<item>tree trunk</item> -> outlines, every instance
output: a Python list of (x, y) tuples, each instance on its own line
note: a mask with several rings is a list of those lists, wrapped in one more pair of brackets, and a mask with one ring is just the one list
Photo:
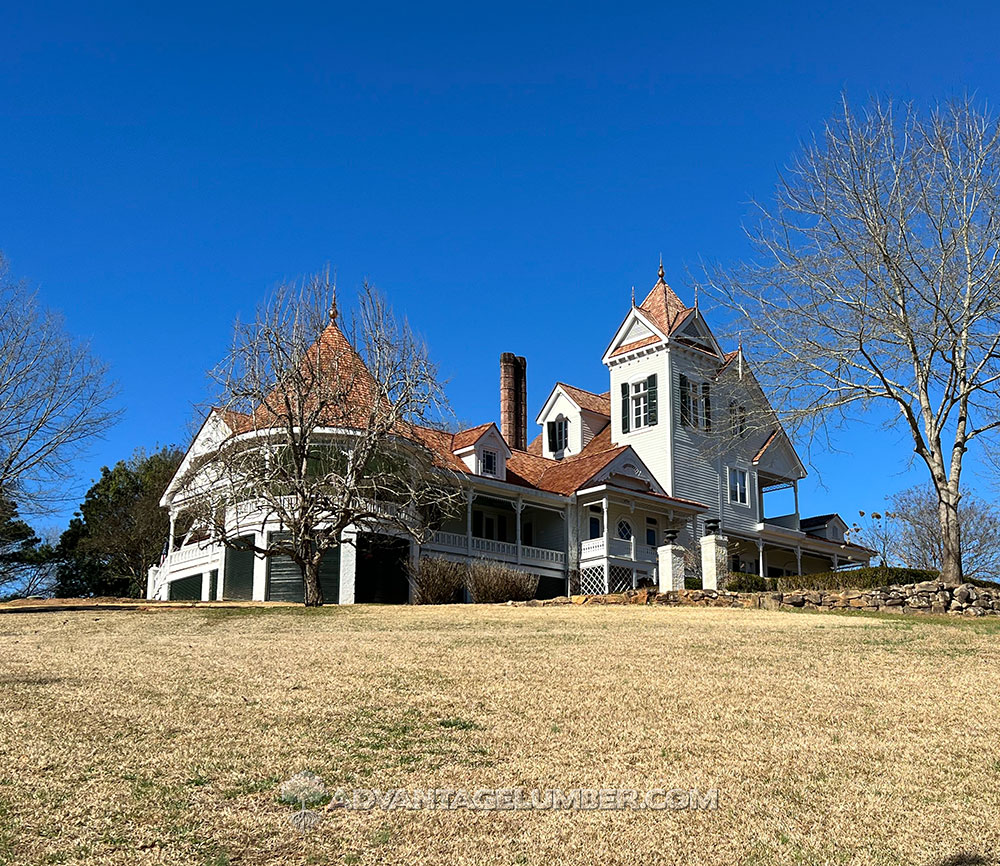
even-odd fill
[(323, 595), (319, 577), (320, 563), (316, 557), (310, 557), (303, 566), (304, 602), (306, 607), (318, 607), (324, 604)]
[(948, 584), (959, 584), (963, 582), (962, 554), (961, 545), (961, 531), (957, 499), (943, 490), (939, 495), (939, 504), (938, 509), (942, 543), (941, 552), (941, 580)]

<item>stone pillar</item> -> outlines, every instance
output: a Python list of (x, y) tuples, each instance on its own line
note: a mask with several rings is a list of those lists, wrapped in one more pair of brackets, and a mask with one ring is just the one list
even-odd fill
[(718, 590), (720, 581), (724, 583), (728, 570), (728, 539), (722, 535), (710, 534), (700, 538), (702, 569), (702, 589)]
[(661, 593), (684, 588), (684, 574), (685, 570), (684, 555), (685, 550), (683, 546), (673, 543), (668, 543), (657, 548), (659, 589)]

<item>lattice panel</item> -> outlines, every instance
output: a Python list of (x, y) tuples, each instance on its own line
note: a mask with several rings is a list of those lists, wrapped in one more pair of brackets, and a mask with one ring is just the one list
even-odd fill
[(580, 592), (583, 594), (603, 594), (607, 592), (604, 567), (603, 564), (581, 568), (580, 573)]
[(615, 593), (622, 592), (633, 587), (633, 575), (631, 569), (623, 566), (612, 566), (610, 570), (610, 581), (609, 592)]

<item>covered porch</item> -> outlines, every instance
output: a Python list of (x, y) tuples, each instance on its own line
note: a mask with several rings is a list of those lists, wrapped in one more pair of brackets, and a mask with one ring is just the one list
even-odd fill
[(421, 551), (474, 558), (481, 557), (509, 563), (540, 575), (564, 577), (566, 573), (568, 534), (565, 508), (522, 495), (507, 496), (492, 491), (486, 492), (469, 489), (462, 515), (446, 522), (430, 541), (422, 545)]
[(586, 594), (614, 593), (643, 586), (656, 586), (658, 577), (657, 549), (679, 530), (699, 509), (695, 507), (686, 507), (679, 501), (660, 495), (604, 485), (578, 493), (577, 526), (579, 539), (579, 592)]
[(729, 544), (730, 571), (751, 574), (766, 578), (773, 578), (812, 574), (853, 568), (867, 563), (868, 558), (859, 551), (852, 551), (851, 547), (844, 543), (812, 537), (800, 531), (761, 523), (761, 535), (755, 538), (740, 537), (730, 533)]

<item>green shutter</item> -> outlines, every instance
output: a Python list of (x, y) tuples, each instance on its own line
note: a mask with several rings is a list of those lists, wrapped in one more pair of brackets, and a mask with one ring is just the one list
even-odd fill
[(254, 553), (252, 548), (253, 536), (246, 536), (239, 540), (246, 545), (239, 548), (227, 548), (225, 554), (223, 598), (229, 599), (250, 600), (253, 596)]
[(168, 599), (172, 601), (196, 601), (201, 600), (202, 574), (198, 574), (174, 580), (168, 584)]
[[(268, 557), (266, 598), (269, 600), (291, 602), (300, 604), (304, 602), (304, 583), (302, 571), (290, 556), (283, 555)], [(340, 548), (338, 547), (326, 551), (320, 564), (319, 577), (324, 603), (339, 603)], [(287, 533), (271, 533), (270, 538), (282, 537), (287, 538)]]
[(624, 382), (621, 386), (622, 404), (621, 402), (622, 420), (622, 432), (627, 434), (630, 430), (629, 415), (629, 385)]
[(652, 374), (647, 378), (648, 424), (651, 426), (657, 424), (658, 407), (657, 392), (657, 374)]
[(556, 436), (556, 422), (552, 421), (547, 422), (548, 442), (549, 451), (554, 453), (557, 449)]
[(319, 575), (321, 587), (325, 604), (339, 603), (340, 559), (340, 548), (339, 546), (326, 551), (321, 562)]

